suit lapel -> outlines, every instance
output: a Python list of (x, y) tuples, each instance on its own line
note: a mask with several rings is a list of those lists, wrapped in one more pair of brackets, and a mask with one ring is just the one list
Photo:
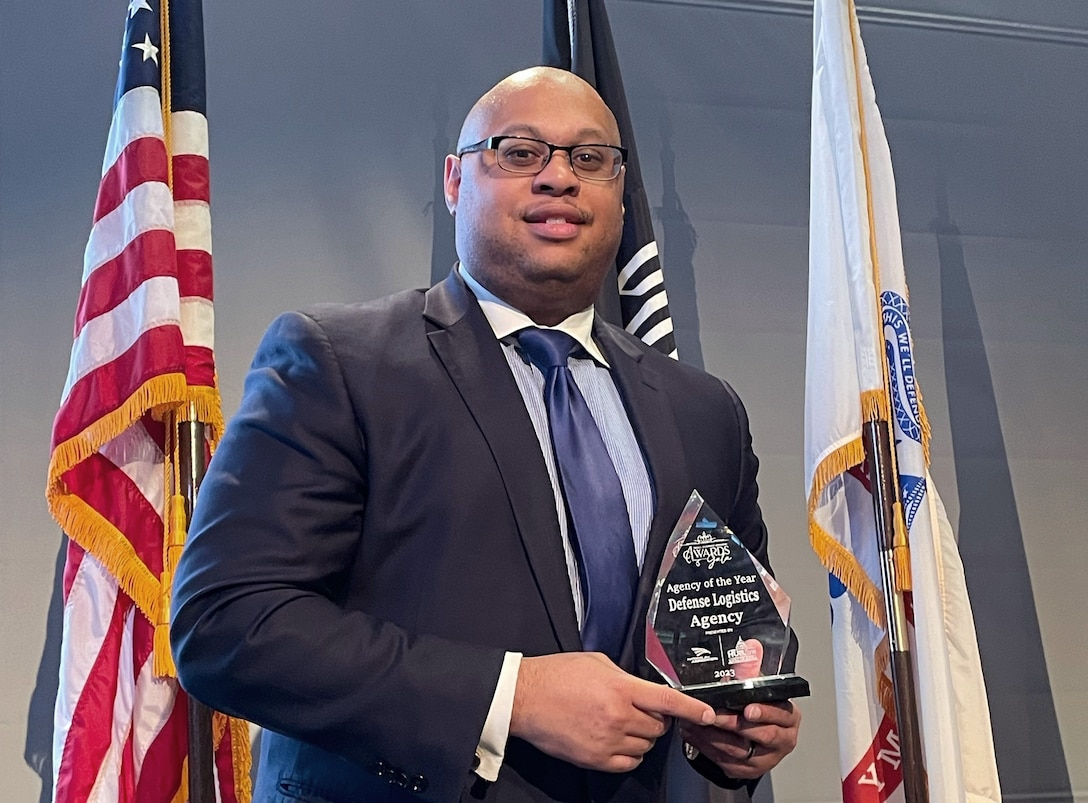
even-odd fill
[(623, 401), (636, 438), (641, 447), (648, 466), (654, 497), (654, 510), (645, 557), (635, 601), (635, 610), (622, 659), (623, 667), (631, 667), (634, 659), (641, 658), (644, 633), (637, 631), (642, 627), (665, 546), (681, 510), (689, 497), (692, 487), (672, 409), (664, 390), (664, 380), (658, 372), (645, 364), (642, 351), (599, 322), (595, 327), (594, 334), (611, 367), (613, 377)]
[(549, 478), (533, 426), (500, 345), (474, 297), (455, 272), (427, 292), (423, 316), (436, 326), (427, 333), (431, 344), (482, 433), (497, 464), (523, 545), (551, 621), (556, 639), (564, 651), (581, 650), (581, 643)]

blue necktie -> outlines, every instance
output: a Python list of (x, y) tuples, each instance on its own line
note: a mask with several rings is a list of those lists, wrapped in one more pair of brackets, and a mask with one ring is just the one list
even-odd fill
[(567, 364), (568, 357), (580, 347), (575, 339), (561, 331), (530, 328), (516, 334), (523, 352), (544, 376), (544, 398), (549, 419), (553, 448), (558, 466), (568, 513), (575, 535), (572, 542), (576, 550), (585, 605), (582, 628), (582, 640), (585, 650), (602, 652), (615, 659), (619, 658), (634, 599), (638, 576), (629, 517), (619, 478), (599, 430)]

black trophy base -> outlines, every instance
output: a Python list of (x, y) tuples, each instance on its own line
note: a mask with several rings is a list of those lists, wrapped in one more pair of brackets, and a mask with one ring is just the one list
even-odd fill
[(738, 681), (722, 684), (711, 684), (683, 687), (681, 691), (717, 709), (727, 709), (739, 711), (751, 703), (779, 702), (798, 697), (810, 696), (810, 688), (807, 680), (795, 674), (785, 675), (766, 676), (744, 681)]

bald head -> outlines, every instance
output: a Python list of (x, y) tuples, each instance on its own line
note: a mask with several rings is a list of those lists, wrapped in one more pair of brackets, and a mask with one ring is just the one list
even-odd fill
[(596, 108), (597, 126), (604, 138), (599, 141), (610, 144), (621, 144), (617, 123), (612, 113), (593, 87), (577, 75), (569, 71), (547, 66), (538, 66), (516, 72), (497, 83), (475, 103), (466, 116), (459, 135), (457, 147), (458, 151), (488, 136), (494, 135), (493, 126), (494, 120), (513, 99), (525, 94), (545, 96), (558, 108), (567, 103), (574, 102)]
[[(540, 324), (550, 326), (592, 305), (606, 274), (614, 263), (622, 231), (623, 167), (611, 178), (584, 177), (584, 171), (575, 172), (573, 149), (583, 145), (620, 145), (615, 118), (590, 84), (568, 71), (537, 66), (508, 76), (486, 93), (469, 111), (460, 133), (458, 150), (446, 158), (444, 183), (447, 207), (454, 215), (458, 258), (473, 277), (491, 292)], [(548, 157), (537, 172), (518, 170), (501, 164), (494, 147), (481, 147), (492, 137), (548, 144)], [(529, 146), (511, 151), (522, 156)]]

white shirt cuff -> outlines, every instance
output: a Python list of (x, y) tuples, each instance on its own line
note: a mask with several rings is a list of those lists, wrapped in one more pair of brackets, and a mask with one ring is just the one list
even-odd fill
[(475, 754), (478, 760), (475, 773), (485, 781), (492, 782), (496, 780), (504, 758), (510, 723), (518, 674), (522, 657), (522, 653), (506, 652), (495, 692)]

